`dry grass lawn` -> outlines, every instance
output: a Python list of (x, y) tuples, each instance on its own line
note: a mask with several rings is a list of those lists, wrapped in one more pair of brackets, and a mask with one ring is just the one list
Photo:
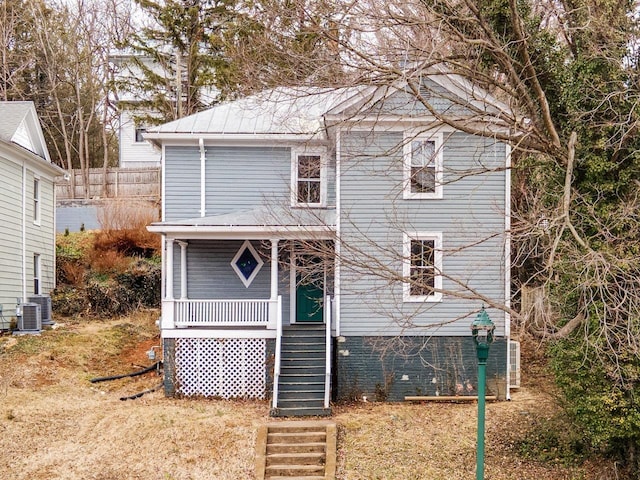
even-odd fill
[[(150, 363), (144, 352), (157, 343), (156, 312), (143, 312), (133, 316), (110, 321), (57, 319), (60, 327), (37, 336), (0, 336), (0, 478), (8, 480), (122, 480), (253, 479), (254, 446), (257, 426), (269, 420), (267, 402), (256, 402), (165, 398), (161, 390), (124, 402), (118, 398), (158, 386), (160, 379), (155, 373), (106, 383), (90, 383), (90, 378), (134, 371)], [(345, 480), (395, 479), (400, 480), (449, 480), (474, 478), (476, 406), (472, 404), (367, 404), (336, 406), (334, 418), (339, 427), (337, 479)], [(597, 459), (576, 463), (563, 458), (561, 448), (546, 444), (538, 448), (531, 440), (533, 432), (557, 411), (551, 394), (526, 386), (509, 401), (487, 405), (487, 459), (486, 476), (487, 480), (603, 479), (616, 477), (608, 464)], [(546, 450), (548, 462), (539, 460)]]

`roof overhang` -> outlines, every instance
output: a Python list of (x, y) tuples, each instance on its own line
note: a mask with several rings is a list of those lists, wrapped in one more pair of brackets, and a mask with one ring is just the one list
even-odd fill
[(335, 235), (335, 225), (299, 225), (269, 226), (235, 225), (224, 226), (220, 225), (213, 226), (209, 225), (191, 225), (169, 224), (165, 222), (151, 225), (147, 227), (148, 231), (161, 234), (168, 238), (177, 239), (236, 239), (240, 240), (277, 239), (302, 239), (306, 240), (317, 239), (332, 239)]

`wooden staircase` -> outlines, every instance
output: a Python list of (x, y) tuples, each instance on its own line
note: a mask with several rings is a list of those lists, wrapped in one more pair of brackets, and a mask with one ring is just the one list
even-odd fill
[(261, 480), (330, 480), (335, 479), (336, 455), (336, 423), (325, 421), (289, 421), (269, 424), (261, 427), (258, 433), (256, 449), (256, 479)]
[(282, 335), (280, 374), (278, 385), (278, 407), (271, 410), (271, 415), (277, 417), (326, 416), (331, 415), (331, 409), (324, 406), (325, 390), (326, 358), (326, 332), (324, 324), (297, 324), (289, 326), (283, 328)]

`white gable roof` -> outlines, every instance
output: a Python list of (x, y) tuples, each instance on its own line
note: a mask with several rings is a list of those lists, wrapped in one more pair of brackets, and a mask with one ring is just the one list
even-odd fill
[(27, 150), (50, 162), (50, 159), (42, 131), (33, 102), (27, 101), (18, 101), (14, 102), (0, 102), (0, 140), (18, 145)]

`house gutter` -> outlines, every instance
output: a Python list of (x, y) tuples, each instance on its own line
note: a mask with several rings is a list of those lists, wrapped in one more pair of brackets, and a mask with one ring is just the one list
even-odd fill
[(201, 169), (200, 176), (201, 174), (201, 200), (200, 213), (201, 217), (204, 217), (206, 213), (206, 171), (205, 164), (206, 154), (204, 146), (204, 138), (200, 137), (199, 142), (200, 155)]

